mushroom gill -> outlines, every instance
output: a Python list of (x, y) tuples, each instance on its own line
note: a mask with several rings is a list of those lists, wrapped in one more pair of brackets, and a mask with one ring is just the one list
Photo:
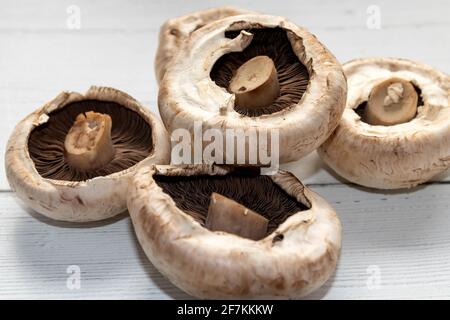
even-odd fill
[(179, 209), (190, 215), (203, 226), (205, 226), (209, 206), (212, 193), (217, 193), (235, 201), (238, 203), (268, 219), (267, 235), (271, 233), (290, 216), (301, 211), (309, 209), (306, 205), (299, 202), (287, 193), (267, 176), (240, 171), (230, 173), (226, 175), (175, 176), (155, 175), (154, 179), (164, 192), (172, 198)]
[[(272, 59), (275, 66), (278, 78), (279, 90), (279, 94), (270, 105), (262, 106), (257, 108), (240, 105), (236, 102), (234, 108), (239, 113), (248, 116), (254, 117), (277, 112), (289, 107), (299, 102), (307, 88), (309, 81), (309, 71), (300, 61), (297, 55), (293, 50), (286, 31), (278, 27), (277, 28), (249, 29), (247, 31), (254, 35), (250, 44), (241, 52), (235, 52), (229, 53), (219, 58), (214, 65), (210, 73), (211, 79), (219, 86), (229, 90), (231, 80), (241, 66), (251, 59), (260, 56), (266, 56)], [(239, 35), (240, 31), (225, 31), (226, 38), (234, 38)]]
[[(28, 148), (30, 156), (34, 163), (36, 169), (42, 177), (56, 180), (77, 181), (82, 181), (99, 176), (104, 176), (127, 169), (131, 167), (151, 154), (153, 150), (152, 131), (150, 126), (140, 114), (117, 103), (94, 100), (83, 100), (85, 101), (74, 102), (49, 114), (49, 121), (33, 129), (28, 140)], [(111, 135), (111, 140), (114, 150), (114, 155), (111, 160), (101, 166), (89, 169), (84, 169), (80, 166), (71, 166), (67, 158), (65, 144), (66, 138), (77, 119), (80, 115), (88, 115), (91, 111), (109, 116), (112, 122)]]

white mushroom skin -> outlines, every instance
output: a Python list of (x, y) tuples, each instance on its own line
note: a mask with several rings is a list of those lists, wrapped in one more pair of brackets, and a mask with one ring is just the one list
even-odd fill
[[(381, 189), (396, 189), (413, 187), (428, 180), (450, 167), (450, 110), (449, 103), (450, 81), (448, 76), (428, 66), (408, 60), (389, 58), (369, 58), (350, 61), (344, 65), (344, 71), (347, 77), (349, 91), (346, 109), (338, 127), (330, 137), (319, 149), (319, 154), (326, 164), (342, 177), (352, 182), (363, 186)], [(375, 86), (391, 78), (400, 78), (408, 81), (420, 89), (423, 103), (417, 110), (417, 114), (411, 121), (394, 125), (371, 125), (362, 121), (354, 109), (366, 101)]]
[[(317, 39), (313, 34), (281, 17), (262, 15), (239, 15), (211, 23), (193, 33), (185, 42), (183, 47), (173, 59), (160, 86), (158, 104), (162, 120), (170, 133), (179, 128), (189, 128), (194, 135), (193, 123), (201, 122), (203, 131), (220, 129), (226, 137), (225, 129), (244, 130), (244, 135), (250, 135), (250, 131), (260, 133), (274, 130), (279, 132), (279, 162), (283, 163), (300, 159), (319, 147), (329, 136), (338, 124), (345, 106), (347, 86), (341, 66), (333, 55)], [(299, 102), (278, 112), (255, 117), (244, 116), (234, 110), (235, 95), (217, 85), (210, 77), (210, 72), (218, 58), (228, 53), (242, 51), (251, 43), (252, 35), (245, 31), (241, 31), (240, 35), (233, 39), (225, 38), (224, 31), (244, 30), (255, 28), (278, 28), (286, 29), (288, 39), (299, 60), (309, 71), (309, 83), (305, 93)], [(250, 148), (246, 142), (246, 153)]]
[(251, 13), (251, 11), (243, 9), (226, 6), (224, 7), (214, 8), (195, 12), (182, 16), (168, 20), (161, 27), (159, 35), (159, 43), (155, 59), (155, 71), (157, 82), (160, 83), (173, 56), (178, 52), (184, 41), (189, 37), (191, 33), (197, 30), (207, 24), (226, 17), (243, 14)]
[[(92, 87), (84, 95), (73, 92), (64, 92), (34, 112), (18, 123), (8, 141), (5, 158), (5, 165), (7, 178), (12, 189), (22, 201), (39, 213), (56, 220), (76, 222), (84, 222), (102, 220), (118, 214), (126, 210), (126, 193), (130, 178), (138, 167), (155, 163), (170, 163), (170, 143), (168, 134), (160, 121), (151, 113), (143, 108), (138, 102), (128, 95), (115, 89), (103, 87)], [(70, 103), (84, 100), (96, 100), (116, 102), (140, 114), (152, 126), (152, 138), (155, 146), (154, 151), (145, 159), (134, 166), (122, 171), (105, 176), (101, 176), (85, 181), (63, 181), (43, 178), (37, 171), (28, 151), (28, 139), (31, 132), (34, 128), (48, 121), (50, 112), (63, 108)]]
[(149, 259), (171, 282), (191, 295), (202, 298), (253, 298), (257, 299), (268, 298), (276, 299), (299, 298), (308, 294), (320, 287), (328, 279), (335, 269), (341, 248), (341, 224), (334, 210), (325, 200), (304, 186), (291, 173), (281, 172), (272, 176), (273, 181), (298, 201), (308, 205), (309, 210), (301, 211), (291, 216), (272, 233), (258, 242), (222, 232), (213, 232), (203, 227), (189, 215), (177, 208), (172, 198), (165, 193), (152, 178), (155, 173), (170, 175), (195, 175), (200, 174), (221, 175), (228, 174), (226, 169), (213, 166), (199, 165), (190, 167), (154, 166), (139, 169), (130, 187), (128, 207), (138, 239)]

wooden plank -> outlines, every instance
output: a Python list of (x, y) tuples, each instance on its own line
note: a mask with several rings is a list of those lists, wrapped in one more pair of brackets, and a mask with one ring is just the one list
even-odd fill
[[(16, 201), (12, 193), (0, 193), (0, 218), (2, 222), (0, 229), (0, 298), (5, 299), (23, 298), (90, 299), (124, 299), (143, 298), (147, 299), (186, 298), (185, 294), (171, 284), (153, 267), (137, 244), (130, 219), (124, 215), (106, 222), (83, 225), (55, 222), (39, 215), (24, 207)], [(69, 266), (79, 266), (81, 272), (80, 289), (69, 289), (66, 284), (71, 273), (67, 273)]]
[[(361, 188), (345, 186), (326, 186), (313, 188), (335, 207), (341, 219), (344, 228), (342, 253), (337, 272), (334, 277), (310, 298), (332, 298), (371, 299), (446, 298), (450, 297), (449, 257), (450, 238), (447, 231), (450, 220), (448, 213), (450, 202), (446, 193), (450, 186), (446, 184), (440, 185), (424, 185), (407, 192), (369, 192)], [(377, 284), (377, 273), (381, 281)]]
[[(307, 298), (342, 299), (403, 298), (450, 298), (450, 218), (448, 214), (450, 203), (450, 185), (444, 184), (422, 186), (405, 193), (376, 193), (344, 185), (316, 186), (312, 189), (319, 193), (335, 207), (343, 223), (343, 249), (337, 272), (324, 286)], [(168, 282), (148, 261), (136, 241), (129, 218), (125, 215), (107, 222), (82, 225), (55, 222), (40, 216), (21, 205), (10, 192), (2, 192), (0, 199), (0, 298), (59, 298), (63, 299), (82, 298), (134, 298), (138, 299), (171, 298), (187, 298), (187, 296)], [(81, 290), (69, 290), (66, 286), (68, 275), (66, 271), (69, 265), (78, 265), (81, 270)], [(380, 280), (377, 286), (377, 273)]]
[[(92, 84), (113, 86), (128, 92), (156, 113), (157, 86), (153, 74), (153, 57), (156, 49), (158, 27), (165, 19), (203, 8), (224, 5), (223, 0), (187, 2), (180, 0), (163, 2), (103, 0), (97, 1), (79, 0), (75, 2), (81, 11), (81, 30), (67, 29), (68, 8), (73, 1), (48, 0), (45, 4), (22, 0), (2, 1), (0, 13), (0, 103), (2, 114), (0, 129), (0, 158), (4, 158), (6, 140), (16, 122), (63, 90), (84, 91)], [(372, 192), (352, 186), (339, 185), (341, 181), (326, 169), (314, 153), (302, 160), (282, 166), (295, 173), (336, 207), (344, 226), (344, 246), (338, 270), (334, 277), (309, 298), (450, 298), (449, 234), (450, 218), (447, 214), (450, 204), (448, 184), (425, 185), (407, 192)], [(67, 299), (90, 298), (190, 298), (170, 284), (149, 262), (138, 245), (129, 218), (124, 215), (107, 222), (81, 225), (54, 222), (31, 211), (16, 200), (12, 192), (0, 192), (0, 298), (60, 298)], [(450, 11), (450, 2), (442, 0), (430, 2), (351, 0), (342, 3), (330, 0), (309, 2), (286, 0), (281, 5), (279, 1), (250, 2), (226, 1), (227, 4), (284, 16), (301, 25), (308, 27), (343, 62), (356, 57), (380, 55), (411, 58), (431, 64), (449, 73), (450, 65), (447, 55), (450, 47), (449, 16), (441, 13)], [(367, 8), (374, 3), (381, 9), (381, 30), (367, 29)], [(67, 269), (71, 264), (81, 268), (81, 289), (69, 290), (65, 284), (69, 276)], [(0, 190), (9, 190), (3, 169), (0, 165)], [(444, 181), (450, 181), (449, 173), (443, 176)], [(377, 273), (381, 282), (377, 286)]]
[(257, 2), (233, 0), (226, 1), (220, 0), (199, 0), (187, 2), (182, 0), (168, 0), (163, 3), (143, 0), (138, 1), (104, 0), (97, 1), (81, 0), (74, 1), (64, 0), (47, 0), (44, 5), (38, 5), (26, 0), (12, 0), (3, 2), (0, 14), (0, 30), (13, 30), (25, 32), (36, 32), (54, 30), (61, 30), (67, 27), (68, 8), (73, 5), (80, 8), (83, 29), (121, 31), (131, 32), (157, 29), (166, 19), (202, 9), (226, 5), (231, 5), (257, 11), (263, 13), (284, 16), (307, 27), (324, 29), (343, 28), (353, 29), (360, 28), (365, 28), (368, 14), (367, 9), (371, 6), (376, 5), (381, 9), (382, 24), (383, 28), (396, 28), (400, 26), (446, 25), (450, 23), (448, 15), (441, 14), (450, 8), (447, 0), (434, 0), (432, 6), (426, 1), (417, 1), (413, 3), (406, 0), (397, 1), (381, 0), (376, 1), (366, 0), (348, 0), (344, 2), (337, 2), (332, 0), (312, 1), (308, 2), (293, 0), (267, 0), (263, 2)]

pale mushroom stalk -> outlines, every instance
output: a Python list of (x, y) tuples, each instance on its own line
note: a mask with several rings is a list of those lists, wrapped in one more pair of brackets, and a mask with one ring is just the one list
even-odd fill
[(413, 119), (417, 112), (418, 95), (413, 85), (408, 81), (398, 78), (391, 78), (380, 83), (373, 88), (370, 94), (364, 116), (364, 121), (372, 125), (394, 125), (407, 122)]
[(276, 68), (272, 59), (267, 56), (256, 56), (246, 62), (237, 69), (236, 73), (231, 80), (229, 88), (231, 92), (235, 94), (237, 104), (243, 107), (249, 108), (266, 107), (271, 105), (280, 94), (280, 90)]
[(73, 125), (66, 136), (64, 145), (65, 149), (65, 157), (68, 163), (74, 168), (81, 170), (92, 170), (103, 166), (111, 161), (114, 157), (115, 151), (111, 137), (112, 120), (109, 115), (89, 111), (91, 112), (82, 113), (77, 116)]
[(206, 227), (213, 231), (223, 231), (237, 235), (246, 238), (254, 240), (259, 240), (265, 237), (267, 233), (268, 219), (257, 213), (247, 208), (239, 203), (220, 194), (213, 192), (211, 196), (211, 201), (208, 210), (208, 215), (206, 221)]

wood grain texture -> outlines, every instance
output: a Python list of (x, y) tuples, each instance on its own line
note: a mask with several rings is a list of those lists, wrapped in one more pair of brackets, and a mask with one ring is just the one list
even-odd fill
[[(19, 120), (64, 90), (85, 91), (91, 85), (112, 86), (128, 92), (157, 114), (157, 87), (154, 76), (153, 60), (156, 49), (159, 25), (168, 18), (199, 9), (227, 4), (283, 16), (310, 29), (343, 62), (357, 57), (374, 56), (389, 56), (411, 58), (434, 66), (445, 72), (450, 72), (450, 16), (445, 13), (450, 11), (450, 2), (446, 0), (428, 1), (382, 1), (360, 0), (337, 1), (327, 0), (306, 2), (297, 0), (245, 1), (198, 0), (194, 1), (128, 1), (50, 0), (38, 2), (30, 0), (2, 0), (0, 16), (0, 108), (2, 115), (0, 127), (0, 158), (4, 158), (6, 141)], [(337, 274), (310, 298), (450, 298), (450, 243), (449, 226), (450, 186), (445, 183), (427, 185), (408, 191), (384, 194), (347, 185), (326, 168), (314, 152), (304, 159), (282, 166), (294, 173), (332, 203), (338, 211), (344, 225), (344, 247)], [(0, 298), (139, 298), (186, 298), (185, 294), (173, 286), (150, 264), (137, 244), (129, 218), (125, 215), (107, 222), (83, 226), (53, 222), (23, 207), (9, 190), (3, 166), (0, 167)], [(66, 286), (68, 265), (79, 265), (82, 273), (81, 290), (69, 290)], [(368, 6), (377, 4), (381, 11), (381, 30), (371, 30), (366, 27)], [(81, 30), (67, 29), (68, 7), (74, 4), (81, 9)], [(379, 270), (381, 278), (380, 288), (371, 288), (370, 281)], [(436, 179), (450, 182), (450, 173), (445, 173)]]
[[(343, 248), (337, 272), (325, 285), (308, 298), (340, 299), (383, 298), (450, 298), (450, 219), (449, 213), (450, 201), (450, 184), (424, 185), (405, 193), (376, 193), (346, 185), (316, 186), (312, 189), (325, 197), (337, 210), (343, 225)], [(107, 222), (82, 225), (54, 222), (27, 209), (9, 192), (2, 192), (0, 199), (0, 298), (97, 298), (101, 299), (114, 298), (127, 299), (190, 298), (168, 282), (148, 261), (135, 238), (130, 220), (126, 214)], [(66, 286), (68, 275), (66, 271), (69, 265), (78, 265), (81, 270), (81, 290), (69, 290)], [(379, 288), (373, 280), (377, 271), (380, 277)]]

